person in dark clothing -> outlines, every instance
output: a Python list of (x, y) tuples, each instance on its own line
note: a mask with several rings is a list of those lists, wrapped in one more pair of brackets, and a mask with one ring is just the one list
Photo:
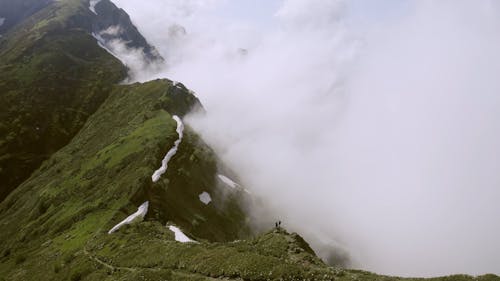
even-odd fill
[(278, 222), (278, 227), (281, 227), (281, 221)]

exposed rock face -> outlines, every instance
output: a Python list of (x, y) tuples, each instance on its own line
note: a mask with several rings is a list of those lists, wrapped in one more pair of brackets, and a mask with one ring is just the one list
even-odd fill
[(129, 48), (142, 49), (147, 58), (151, 61), (163, 61), (163, 59), (156, 50), (155, 48), (150, 45), (133, 24), (128, 14), (124, 10), (117, 7), (109, 0), (101, 0), (94, 7), (96, 13), (92, 19), (91, 28), (91, 33), (98, 34), (106, 41), (120, 39)]

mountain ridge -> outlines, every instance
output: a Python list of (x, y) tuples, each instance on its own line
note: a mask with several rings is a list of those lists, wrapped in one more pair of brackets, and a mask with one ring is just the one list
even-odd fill
[[(88, 0), (64, 0), (50, 3), (10, 29), (0, 42), (0, 98), (6, 102), (1, 112), (0, 141), (0, 191), (5, 191), (6, 178), (24, 168), (29, 172), (21, 175), (16, 186), (0, 202), (0, 280), (147, 280), (420, 280), (424, 279), (382, 276), (367, 272), (337, 268), (326, 265), (303, 238), (282, 228), (273, 228), (263, 233), (254, 233), (246, 208), (255, 198), (239, 185), (230, 183), (237, 178), (188, 124), (183, 124), (182, 139), (178, 130), (183, 117), (194, 109), (203, 108), (198, 98), (183, 84), (164, 79), (126, 85), (118, 83), (127, 77), (127, 67), (100, 46), (91, 33), (132, 21), (119, 10), (104, 12), (111, 2), (104, 0), (96, 4), (94, 14)], [(500, 280), (496, 275), (475, 276), (456, 275), (428, 280), (469, 280), (492, 281)], [(175, 145), (176, 149), (159, 181), (153, 181), (151, 177), (162, 164), (162, 159)], [(124, 30), (132, 39), (130, 47), (148, 49), (130, 26)], [(115, 226), (137, 211), (140, 206), (144, 207), (132, 225), (125, 224), (111, 233)], [(36, 159), (30, 167), (14, 162), (19, 153), (21, 160)], [(43, 151), (26, 151), (25, 146), (43, 146)], [(193, 241), (186, 243), (177, 237), (179, 231)], [(161, 60), (151, 48), (152, 60)], [(211, 201), (202, 201), (202, 194), (208, 194)], [(99, 26), (99, 14), (105, 18)]]
[[(13, 189), (23, 181), (47, 158), (70, 141), (88, 118), (106, 98), (114, 85), (127, 78), (127, 67), (96, 44), (96, 39), (92, 37), (92, 32), (98, 32), (98, 28), (108, 28), (114, 24), (124, 26), (123, 32), (114, 38), (134, 39), (129, 44), (134, 47), (150, 50), (149, 57), (153, 60), (163, 58), (155, 56), (154, 51), (131, 22), (129, 17), (123, 15), (124, 11), (119, 9), (107, 0), (101, 1), (103, 16), (94, 15), (89, 9), (89, 1), (68, 0), (64, 1), (48, 1), (27, 19), (12, 26), (0, 40), (0, 103), (0, 155), (0, 202), (4, 199)], [(22, 9), (24, 2), (13, 2), (6, 0), (1, 0), (0, 5), (19, 5)]]

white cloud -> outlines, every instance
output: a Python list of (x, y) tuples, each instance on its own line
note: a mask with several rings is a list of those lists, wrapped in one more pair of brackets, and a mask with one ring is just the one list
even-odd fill
[(141, 30), (167, 60), (168, 69), (159, 74), (180, 81), (196, 91), (209, 113), (201, 118), (193, 115), (188, 121), (240, 175), (241, 184), (266, 199), (274, 213), (289, 227), (305, 234), (310, 241), (318, 241), (347, 249), (357, 266), (382, 273), (423, 276), (456, 273), (500, 273), (500, 231), (499, 216), (500, 152), (500, 84), (496, 76), (500, 73), (499, 4), (493, 1), (413, 1), (399, 14), (383, 21), (375, 16), (367, 20), (349, 16), (363, 7), (350, 1), (285, 1), (267, 26), (217, 17), (217, 11), (224, 8), (224, 1), (152, 1), (138, 5), (129, 0), (115, 0), (118, 5), (123, 4)]
[[(148, 80), (151, 75), (158, 72), (163, 66), (163, 61), (151, 61), (145, 53), (143, 48), (135, 48), (127, 46), (127, 42), (119, 38), (120, 33), (122, 32), (122, 28), (118, 26), (112, 26), (100, 32), (92, 34), (101, 48), (105, 49), (109, 53), (122, 62), (128, 69), (128, 76), (123, 83), (129, 83)], [(105, 36), (109, 37), (104, 38)]]
[(123, 33), (123, 29), (118, 25), (114, 25), (116, 26), (111, 26), (104, 30), (100, 32), (100, 35), (106, 35), (116, 37), (122, 34)]

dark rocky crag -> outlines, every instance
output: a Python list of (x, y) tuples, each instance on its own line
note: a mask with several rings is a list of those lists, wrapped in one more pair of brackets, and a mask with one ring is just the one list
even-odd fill
[[(150, 45), (133, 24), (128, 14), (122, 9), (117, 8), (110, 0), (102, 0), (96, 4), (95, 8), (96, 14), (90, 24), (92, 33), (101, 35), (105, 42), (116, 39), (122, 40), (127, 48), (140, 49), (144, 52), (146, 58), (151, 62), (162, 62), (163, 58), (159, 54), (154, 47)], [(116, 28), (116, 33), (103, 33), (101, 32), (111, 29)]]

